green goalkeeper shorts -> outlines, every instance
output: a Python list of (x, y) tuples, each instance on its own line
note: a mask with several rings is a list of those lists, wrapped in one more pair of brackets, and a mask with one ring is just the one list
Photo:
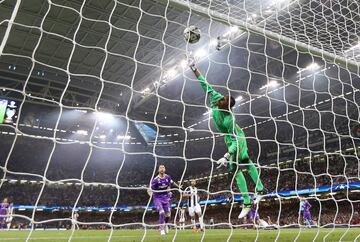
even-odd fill
[[(237, 153), (231, 155), (229, 160), (230, 162), (230, 170), (233, 170), (237, 168), (232, 163), (237, 161), (239, 165), (240, 164), (243, 164), (248, 162), (249, 158), (247, 144), (245, 134), (241, 128), (236, 128), (237, 146)], [(227, 136), (229, 135), (225, 136), (225, 143), (228, 148), (230, 147), (232, 143), (231, 136)], [(238, 158), (238, 159), (236, 159), (236, 154)]]

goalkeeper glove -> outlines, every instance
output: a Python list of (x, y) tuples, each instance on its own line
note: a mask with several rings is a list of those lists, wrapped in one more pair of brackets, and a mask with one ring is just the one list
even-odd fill
[(195, 72), (197, 69), (195, 65), (195, 59), (191, 54), (188, 56), (187, 63), (188, 61), (188, 65), (193, 72)]
[(225, 157), (223, 157), (216, 162), (218, 165), (217, 169), (222, 168), (220, 167), (225, 166), (226, 168), (227, 164), (228, 162), (229, 164), (230, 153), (227, 153), (223, 156)]

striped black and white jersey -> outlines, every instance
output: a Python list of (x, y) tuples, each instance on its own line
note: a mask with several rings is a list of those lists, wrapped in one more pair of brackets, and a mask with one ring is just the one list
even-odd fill
[(199, 205), (199, 198), (197, 192), (198, 194), (198, 191), (196, 187), (195, 187), (190, 186), (185, 189), (185, 194), (189, 194), (192, 196), (188, 197), (188, 205), (189, 207), (193, 207), (197, 205), (198, 203)]

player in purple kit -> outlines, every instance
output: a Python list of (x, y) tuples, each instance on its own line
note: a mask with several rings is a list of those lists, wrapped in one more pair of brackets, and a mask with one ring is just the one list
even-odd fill
[[(257, 224), (264, 227), (268, 226), (268, 223), (262, 219), (260, 219), (259, 214), (257, 210), (257, 206), (253, 206), (250, 211), (244, 219), (243, 224), (247, 224), (247, 218), (253, 225), (253, 229), (256, 229), (256, 226)], [(245, 229), (248, 227), (244, 227)]]
[(8, 215), (8, 212), (10, 205), (7, 198), (4, 198), (2, 203), (0, 205), (0, 228), (2, 229), (6, 228), (7, 219)]
[(245, 225), (244, 229), (247, 229), (248, 219), (249, 221), (249, 223), (253, 224), (253, 229), (256, 229), (256, 225), (257, 221), (259, 218), (259, 216), (256, 210), (257, 210), (257, 207), (255, 206), (253, 206), (249, 212), (245, 218), (244, 216), (243, 223)]
[(253, 222), (254, 224), (255, 225), (259, 219), (259, 215), (257, 211), (257, 207), (255, 206), (254, 205), (250, 211), (247, 216), (249, 219), (249, 220)]
[(303, 219), (306, 226), (307, 227), (311, 228), (312, 222), (311, 214), (310, 209), (312, 207), (310, 203), (305, 199), (302, 203), (301, 206), (303, 207), (301, 207), (303, 214)]
[(160, 235), (164, 235), (168, 232), (168, 228), (167, 224), (170, 218), (171, 214), (171, 202), (172, 194), (169, 190), (172, 185), (180, 189), (181, 187), (174, 182), (169, 175), (165, 174), (166, 169), (164, 165), (160, 165), (158, 169), (158, 175), (151, 182), (151, 190), (148, 194), (153, 196), (154, 205), (159, 213)]

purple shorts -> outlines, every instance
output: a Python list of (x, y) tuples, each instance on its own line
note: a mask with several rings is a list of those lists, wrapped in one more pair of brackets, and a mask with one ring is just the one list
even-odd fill
[(303, 219), (306, 220), (311, 220), (311, 213), (309, 212), (304, 212), (303, 215)]
[(168, 198), (154, 198), (154, 204), (158, 212), (160, 212), (162, 209), (166, 215), (167, 214), (170, 212), (170, 203)]
[(248, 219), (252, 220), (257, 219), (255, 220), (259, 219), (259, 217), (258, 213), (254, 212), (255, 211), (250, 211), (247, 216), (248, 216)]

